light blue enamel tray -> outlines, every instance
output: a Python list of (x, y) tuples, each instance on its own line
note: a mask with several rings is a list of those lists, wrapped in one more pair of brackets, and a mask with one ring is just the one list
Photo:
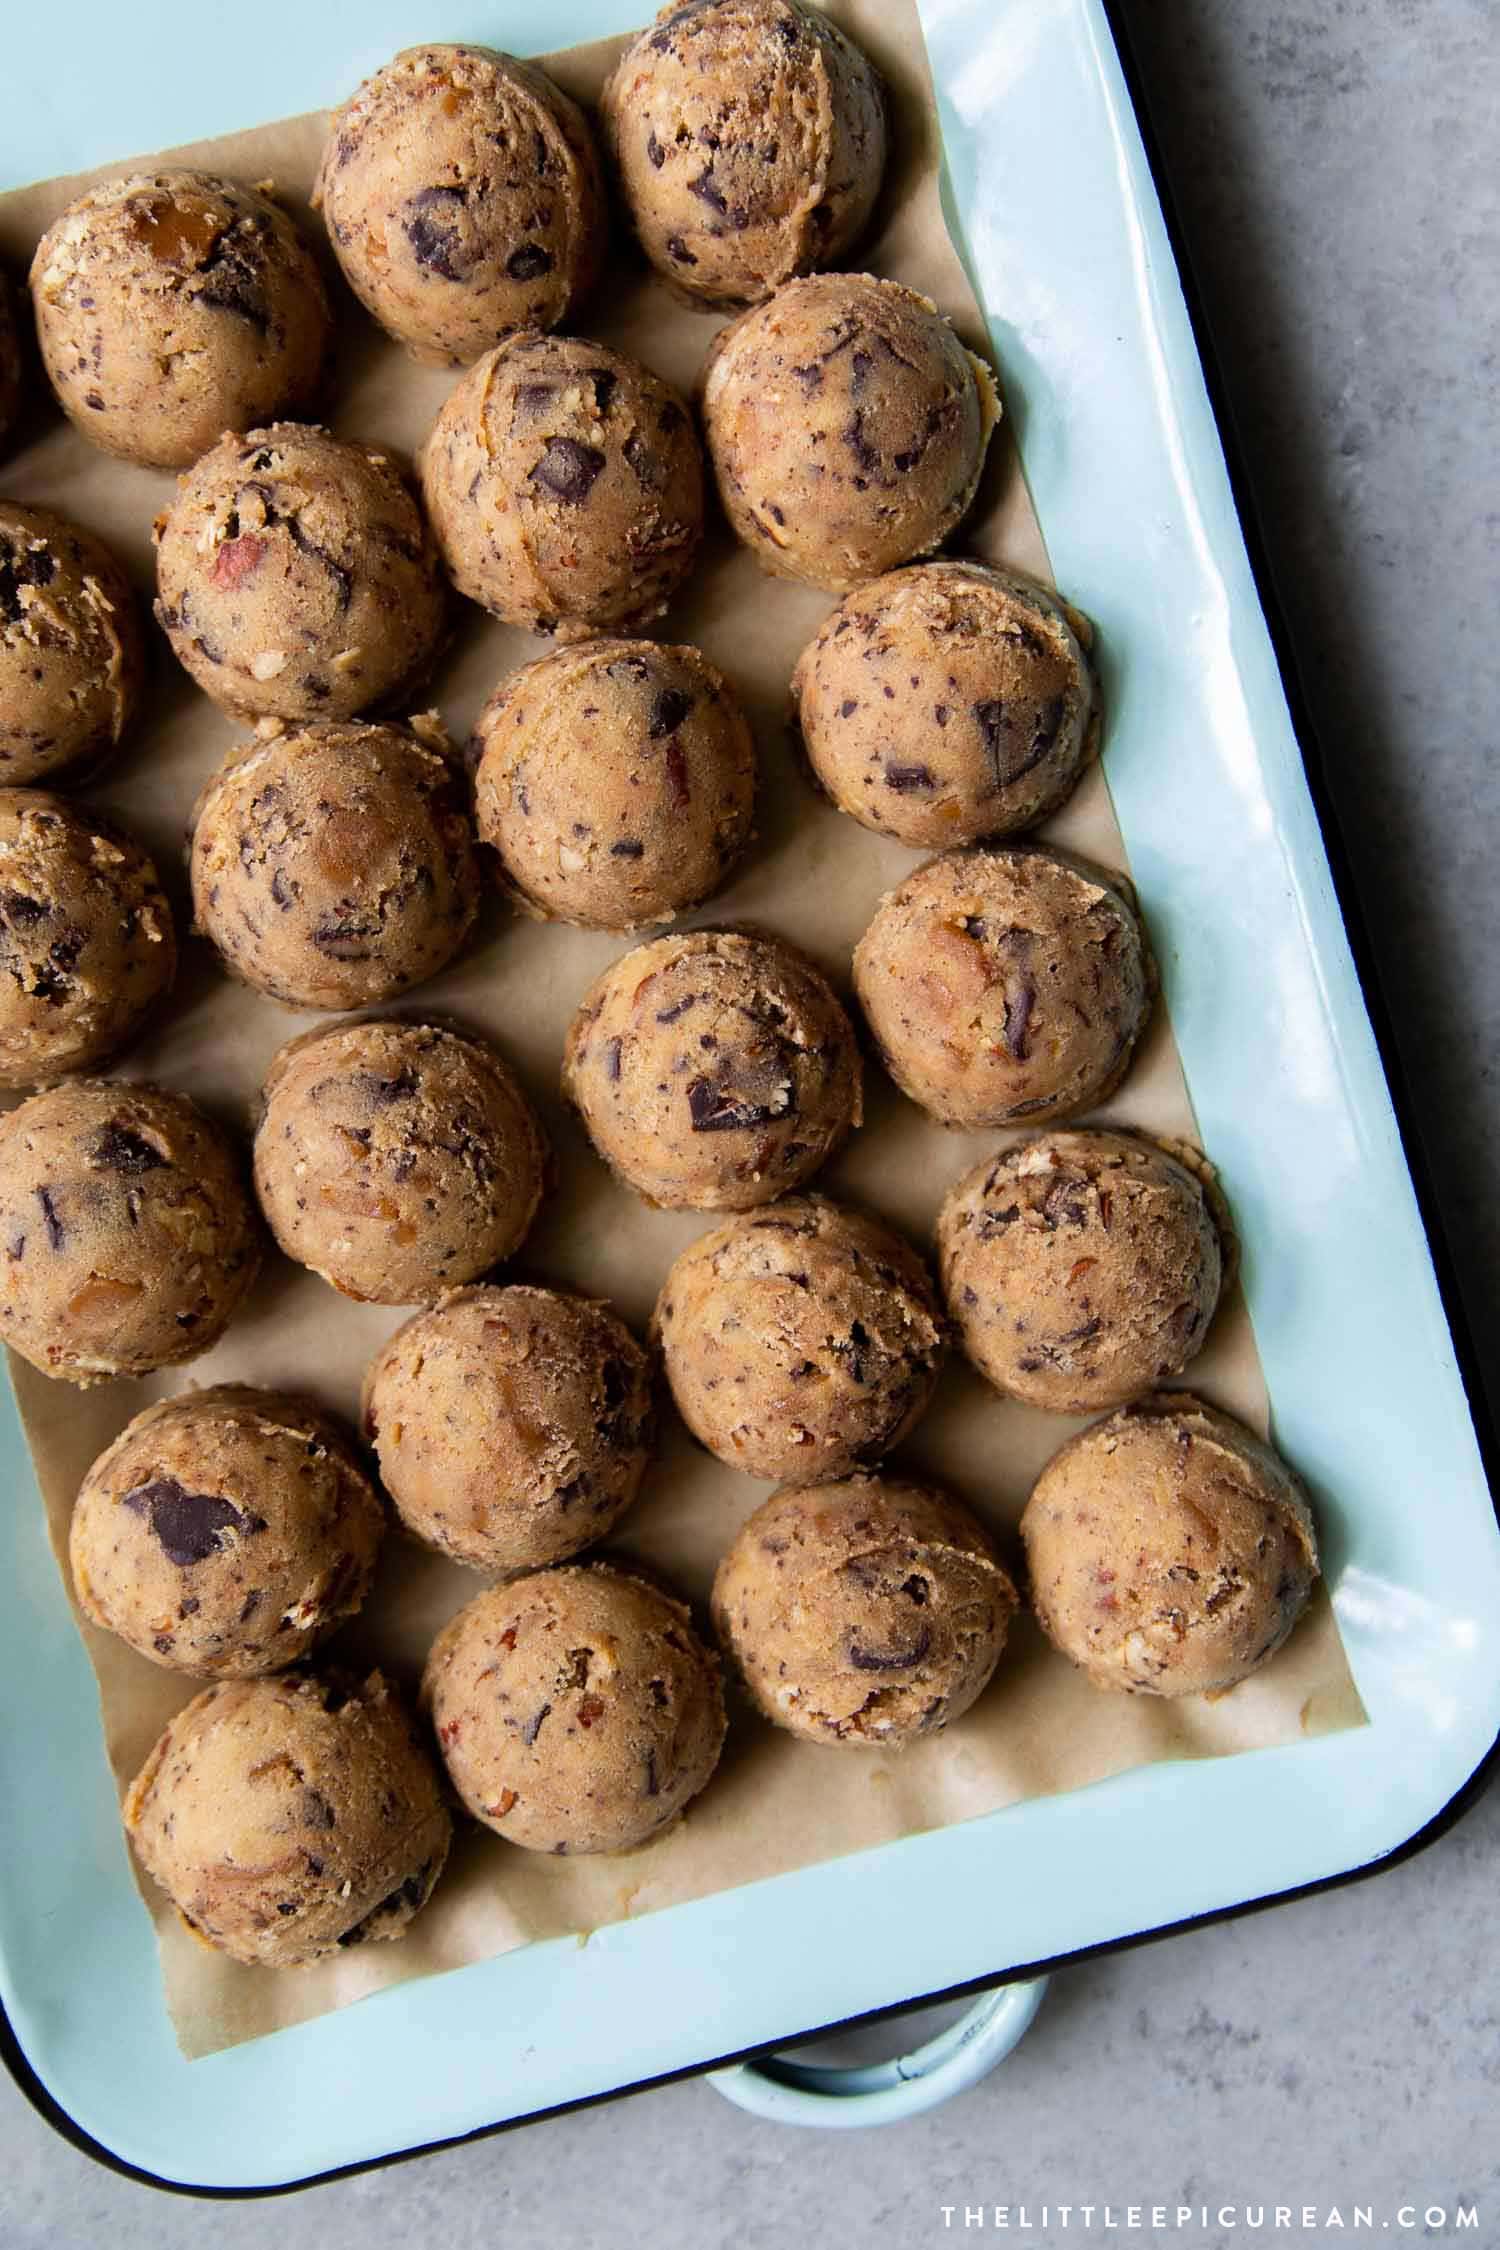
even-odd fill
[[(0, 1525), (0, 1986), (21, 2077), (113, 2158), (169, 2182), (232, 2190), (284, 2184), (777, 2043), (817, 2027), (1338, 1876), (1393, 1853), (1451, 1803), (1500, 1735), (1500, 1538), (1382, 1067), (1353, 964), (1155, 188), (1101, 0), (924, 0), (953, 193), (1058, 579), (1099, 623), (1109, 659), (1110, 783), (1161, 954), (1174, 1024), (1205, 1139), (1235, 1183), (1248, 1296), (1283, 1445), (1316, 1488), (1334, 1606), (1371, 1725), (1289, 1748), (1140, 1772), (866, 1854), (389, 1991), (317, 2022), (188, 2065), (164, 2013), (154, 1938), (126, 1864), (90, 1671), (67, 1609), (11, 1401), (0, 1403), (0, 1443), (12, 1491)], [(71, 0), (59, 67), (60, 20), (42, 9), (8, 15), (0, 96), (0, 188), (320, 106), (405, 42), (470, 37), (525, 52), (631, 28), (642, 0), (559, 0), (542, 15), (511, 0), (258, 0), (250, 39), (196, 0), (158, 0), (146, 11)]]

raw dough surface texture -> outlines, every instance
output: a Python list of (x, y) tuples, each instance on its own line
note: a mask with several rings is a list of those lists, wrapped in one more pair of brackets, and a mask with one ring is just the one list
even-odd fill
[(963, 345), (931, 301), (897, 282), (865, 275), (829, 274), (789, 282), (720, 333), (701, 377), (707, 443), (722, 503), (734, 530), (765, 570), (840, 593), (937, 547), (957, 528), (974, 499), (999, 406), (990, 369)]
[(663, 1830), (707, 1784), (718, 1761), (726, 1726), (718, 1662), (694, 1631), (687, 1606), (635, 1576), (594, 1564), (540, 1572), (489, 1589), (456, 1615), (435, 1642), (425, 1673), (424, 1694), (453, 1786), (472, 1815), (513, 1844), (554, 1853), (624, 1852)]
[(43, 362), (63, 409), (88, 440), (129, 460), (159, 467), (184, 467), (229, 431), (240, 431), (311, 405), (325, 379), (333, 331), (328, 303), (316, 262), (282, 207), (257, 187), (199, 171), (129, 174), (98, 185), (69, 206), (42, 238), (31, 267), (31, 290)]
[(693, 564), (703, 529), (703, 462), (685, 403), (639, 361), (579, 337), (550, 337), (526, 330), (503, 342), (471, 367), (446, 400), (422, 453), (422, 479), (427, 508), (450, 575), (459, 591), (505, 622), (567, 642), (603, 631), (628, 633), (659, 616)]
[(118, 1375), (137, 1375), (194, 1358), (218, 1341), (259, 1269), (261, 1241), (239, 1153), (222, 1129), (185, 1097), (152, 1086), (79, 1079), (33, 1095), (0, 1118), (0, 1337), (43, 1372), (86, 1386)]
[(601, 122), (638, 236), (652, 264), (680, 290), (714, 305), (755, 302), (792, 277), (839, 263), (865, 230), (880, 189), (887, 155), (886, 94), (869, 59), (822, 12), (793, 0), (717, 0), (709, 6), (666, 8), (624, 54), (601, 95)]
[(748, 1519), (718, 1568), (712, 1597), (715, 1625), (758, 1709), (778, 1726), (816, 1742), (849, 1747), (896, 1747), (939, 1730), (967, 1710), (990, 1683), (1018, 1599), (984, 1529), (966, 1508), (936, 1488), (863, 1473), (840, 1482), (783, 1487)]
[(396, 1693), (377, 1671), (358, 1684), (342, 1675), (294, 1672), (271, 1678), (216, 1683), (179, 1711), (159, 1740), (124, 1801), (125, 1827), (141, 1864), (199, 1938), (249, 1966), (303, 1966), (358, 1943), (399, 1938), (430, 1895), (447, 1857), (452, 1829), (434, 1762)]
[(805, 1183), (860, 1120), (861, 1067), (851, 1025), (827, 982), (807, 958), (778, 939), (744, 933), (700, 930), (650, 941), (616, 960), (587, 994), (568, 1032), (563, 1086), (600, 1154), (647, 1202), (660, 1207), (741, 1210), (771, 1201)]
[(481, 714), (475, 731), (477, 819), (481, 838), (498, 852), (506, 877), (524, 907), (545, 918), (622, 932), (668, 919), (720, 888), (750, 839), (757, 766), (750, 727), (724, 675), (695, 648), (601, 638), (558, 651), (507, 676)]
[(376, 1356), (364, 1384), (364, 1426), (401, 1519), (421, 1541), (465, 1564), (496, 1575), (560, 1562), (603, 1537), (635, 1500), (650, 1461), (654, 1421), (650, 1362), (636, 1339), (607, 1305), (558, 1291), (515, 1285), (463, 1288), (403, 1325)]
[(1313, 1521), (1301, 1485), (1281, 1458), (1240, 1423), (1187, 1392), (1164, 1392), (1120, 1410), (1065, 1444), (1041, 1473), (1021, 1519), (1034, 1607), (1048, 1636), (1098, 1687), (1172, 1697), (1227, 1690), (1262, 1665), (1282, 1646), (1305, 1608), (1319, 1569)]
[(27, 1087), (101, 1063), (127, 1045), (173, 982), (177, 959), (174, 924), (153, 864), (133, 840), (92, 812), (42, 790), (0, 788), (0, 1086)]
[(439, 364), (466, 364), (516, 329), (550, 329), (570, 318), (598, 275), (608, 226), (598, 164), (585, 115), (537, 66), (474, 45), (426, 45), (407, 49), (371, 76), (336, 113), (314, 196), (347, 282), (378, 322), (418, 357)]
[(254, 1155), (255, 1184), (264, 1215), (281, 1249), (352, 1298), (389, 1304), (426, 1304), (504, 1261), (518, 1249), (537, 1211), (545, 1185), (547, 1153), (540, 1126), (509, 1070), (488, 1042), (442, 1025), (364, 1020), (306, 1034), (281, 1049), (268, 1072)]

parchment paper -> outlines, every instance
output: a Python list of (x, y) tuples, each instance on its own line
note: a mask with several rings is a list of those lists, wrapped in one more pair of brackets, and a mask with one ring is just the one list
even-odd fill
[[(1265, 1672), (1224, 1697), (1171, 1704), (1092, 1691), (1023, 1618), (988, 1695), (947, 1734), (906, 1753), (846, 1753), (798, 1744), (737, 1708), (722, 1771), (677, 1829), (632, 1855), (594, 1860), (532, 1855), (471, 1829), (412, 1935), (303, 1971), (246, 1970), (201, 1947), (151, 1891), (169, 2008), (185, 2052), (197, 2056), (343, 2005), (378, 1987), (662, 1907), (1157, 1761), (1222, 1755), (1360, 1723), (1363, 1714), (1322, 1592), (1291, 1643)], [(701, 644), (739, 686), (754, 717), (765, 775), (757, 844), (737, 881), (692, 920), (754, 922), (798, 940), (846, 990), (850, 952), (881, 894), (921, 856), (869, 834), (816, 799), (794, 766), (785, 737), (785, 688), (795, 658), (830, 605), (828, 596), (765, 578), (720, 525), (662, 632)], [(560, 1108), (555, 1085), (564, 1027), (587, 983), (629, 942), (508, 917), (497, 904), (468, 957), (394, 1013), (444, 1012), (491, 1033), (519, 1070), (555, 1141), (560, 1182), (514, 1272), (589, 1287), (643, 1328), (668, 1263), (709, 1222), (700, 1215), (649, 1213), (609, 1177)], [(89, 1463), (135, 1411), (163, 1392), (232, 1378), (307, 1388), (352, 1418), (364, 1364), (404, 1314), (345, 1302), (315, 1278), (276, 1257), (220, 1348), (185, 1371), (82, 1393), (11, 1364), (59, 1558), (75, 1489)], [(897, 94), (897, 156), (878, 238), (864, 262), (927, 291), (982, 352), (983, 323), (941, 217), (935, 104), (912, 0), (837, 0), (831, 10), (878, 60)], [(226, 981), (201, 941), (191, 944), (169, 1018), (120, 1072), (181, 1087), (243, 1130), (271, 1054), (309, 1022)], [(951, 1482), (993, 1527), (1014, 1564), (1014, 1525), (1036, 1472), (1076, 1423), (1001, 1402), (956, 1361), (900, 1461)], [(183, 827), (200, 783), (239, 734), (180, 674), (161, 647), (149, 724), (93, 794), (157, 853), (180, 908)], [(997, 1140), (938, 1128), (870, 1068), (865, 1128), (816, 1185), (867, 1203), (926, 1244), (944, 1190)], [(615, 1544), (662, 1567), (701, 1604), (720, 1553), (769, 1487), (713, 1463), (669, 1420), (657, 1469)], [(150, 589), (150, 524), (172, 489), (169, 477), (107, 460), (57, 420), (39, 422), (0, 480), (8, 496), (50, 504), (102, 532)], [(413, 452), (455, 376), (416, 367), (337, 290), (344, 341), (333, 428)], [(438, 1625), (478, 1589), (478, 1579), (394, 1536), (367, 1612), (333, 1647), (345, 1660), (376, 1659), (411, 1686)], [(644, 358), (687, 392), (722, 316), (686, 309), (644, 272), (623, 240), (585, 329)], [(152, 1667), (109, 1636), (82, 1627), (99, 1682), (107, 1752), (122, 1787), (193, 1684)], [(303, 218), (326, 121), (312, 115), (194, 147), (187, 160), (254, 180), (270, 178)], [(960, 545), (1047, 577), (1047, 556), (1006, 425)], [(540, 652), (539, 643), (468, 612), (433, 697), (459, 741), (499, 675)], [(1160, 1016), (1109, 1115), (1169, 1136), (1197, 1137), (1174, 1043)], [(1234, 1294), (1189, 1379), (1208, 1396), (1265, 1429), (1268, 1399), (1243, 1303)], [(1116, 867), (1127, 863), (1102, 772), (1097, 768), (1047, 834)], [(0, 199), (0, 257), (23, 272), (38, 235), (85, 182), (67, 179)], [(618, 41), (552, 59), (557, 78), (584, 101), (596, 95)]]

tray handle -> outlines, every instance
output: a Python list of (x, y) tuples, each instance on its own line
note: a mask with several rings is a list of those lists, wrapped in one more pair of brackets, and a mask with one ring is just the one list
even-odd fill
[(876, 2064), (856, 2067), (821, 2066), (799, 2061), (794, 2053), (780, 2054), (707, 2074), (708, 2082), (725, 2098), (751, 2114), (779, 2123), (818, 2128), (863, 2128), (902, 2121), (932, 2109), (980, 2081), (1013, 2051), (1034, 2020), (1046, 1987), (1047, 1978), (1009, 1984), (983, 1994), (959, 2020), (916, 2049)]

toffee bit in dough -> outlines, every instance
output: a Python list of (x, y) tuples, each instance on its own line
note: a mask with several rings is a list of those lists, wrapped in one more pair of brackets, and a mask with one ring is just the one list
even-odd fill
[(442, 1554), (493, 1575), (559, 1562), (602, 1539), (636, 1499), (651, 1456), (654, 1423), (650, 1363), (640, 1344), (608, 1305), (560, 1292), (518, 1285), (460, 1289), (404, 1324), (376, 1356), (364, 1383), (364, 1429), (380, 1463), (381, 1478), (408, 1530)]
[(347, 1436), (333, 1419), (303, 1398), (232, 1384), (159, 1401), (134, 1418), (85, 1476), (70, 1522), (70, 1559), (75, 1595), (84, 1614), (158, 1665), (205, 1678), (271, 1673), (299, 1660), (361, 1606), (370, 1588), (385, 1528), (385, 1511)]
[(721, 500), (733, 528), (765, 570), (841, 593), (941, 544), (956, 528), (973, 502), (999, 406), (989, 368), (966, 349), (932, 303), (900, 283), (865, 275), (829, 274), (789, 282), (719, 333), (700, 379), (707, 444)]
[(793, 677), (792, 700), (813, 775), (834, 804), (868, 828), (929, 849), (1013, 834), (1032, 825), (1064, 802), (1097, 749), (1099, 725), (1093, 669), (1082, 638), (1083, 622), (1043, 587), (990, 565), (945, 559), (887, 574), (850, 593), (803, 652)]
[(285, 212), (261, 189), (198, 171), (125, 175), (97, 186), (68, 207), (43, 237), (31, 265), (31, 288), (42, 358), (63, 409), (89, 441), (128, 459), (160, 467), (182, 467), (222, 436), (309, 406), (323, 384), (331, 341), (331, 316), (317, 265)]
[(670, 1208), (742, 1210), (769, 1202), (804, 1183), (860, 1121), (861, 1069), (852, 1027), (828, 984), (805, 956), (779, 940), (742, 932), (695, 931), (654, 940), (624, 955), (596, 982), (573, 1019), (565, 1045), (563, 1087), (601, 1156), (650, 1204)]
[(627, 48), (601, 95), (601, 124), (640, 242), (653, 265), (679, 288), (713, 305), (755, 302), (792, 277), (839, 263), (865, 230), (882, 183), (887, 153), (887, 108), (884, 84), (865, 54), (820, 11), (793, 0), (717, 0), (699, 8), (669, 7)]
[(1122, 1079), (1155, 1000), (1156, 971), (1127, 879), (1063, 854), (1014, 845), (951, 853), (927, 862), (883, 899), (854, 954), (855, 990), (890, 1074), (902, 1091), (945, 1124), (975, 1126), (1060, 1118), (1102, 1099)]
[(659, 616), (691, 567), (701, 538), (704, 506), (702, 460), (686, 407), (664, 382), (639, 362), (578, 337), (549, 337), (528, 330), (509, 338), (479, 360), (449, 395), (423, 448), (421, 472), (426, 504), (448, 571), (459, 591), (504, 621), (569, 642), (599, 631), (631, 631)]
[(1059, 1449), (1037, 1480), (1021, 1522), (1036, 1613), (1049, 1638), (1097, 1687), (1172, 1697), (1228, 1690), (1276, 1654), (1302, 1614), (1319, 1572), (1314, 1524), (1300, 1482), (1273, 1450), (1237, 1421), (1187, 1392), (1163, 1392), (1140, 1400), (1090, 1427)]
[(76, 1080), (35, 1095), (0, 1118), (0, 1338), (45, 1373), (86, 1386), (120, 1374), (137, 1376), (198, 1356), (220, 1338), (258, 1271), (261, 1241), (238, 1152), (223, 1132), (183, 1096), (145, 1085)]
[(666, 920), (720, 888), (747, 844), (754, 807), (756, 763), (749, 723), (723, 675), (697, 649), (603, 638), (556, 652), (507, 676), (481, 713), (473, 740), (477, 822), (523, 906), (542, 916), (619, 932)]
[(783, 1200), (767, 1210), (735, 1217), (689, 1246), (672, 1264), (657, 1302), (654, 1330), (676, 1406), (691, 1431), (718, 1458), (755, 1476), (804, 1480), (839, 1476), (878, 1459), (910, 1432), (931, 1397), (945, 1350), (945, 1329), (926, 1268), (902, 1238), (873, 1219), (814, 1195)]
[(112, 755), (140, 715), (145, 683), (145, 647), (136, 597), (115, 557), (94, 535), (46, 510), (0, 501), (0, 785), (72, 777)]
[(570, 319), (599, 274), (607, 237), (606, 209), (590, 130), (582, 111), (535, 65), (474, 45), (429, 45), (407, 49), (362, 84), (334, 115), (314, 195), (345, 279), (378, 322), (421, 360), (466, 365), (515, 329), (548, 330)]
[(0, 788), (0, 1086), (26, 1087), (99, 1064), (127, 1045), (172, 983), (178, 954), (171, 912), (151, 860), (126, 834), (82, 808), (40, 790)]
[(989, 1683), (1003, 1647), (1018, 1598), (985, 1530), (966, 1508), (934, 1487), (864, 1473), (842, 1481), (786, 1486), (750, 1516), (718, 1567), (711, 1600), (716, 1628), (756, 1707), (775, 1724), (812, 1741), (853, 1748), (895, 1747), (936, 1732), (968, 1710)]
[(354, 721), (265, 730), (228, 760), (202, 791), (193, 819), (190, 864), (196, 925), (214, 943), (231, 974), (292, 1008), (339, 1010), (384, 1001), (437, 973), (463, 947), (477, 910), (478, 878), (474, 843), (458, 769), (436, 746), (433, 730)]
[(440, 1025), (366, 1020), (308, 1033), (284, 1046), (269, 1067), (254, 1150), (254, 1177), (262, 1211), (282, 1251), (354, 1299), (391, 1304), (427, 1304), (513, 1255), (531, 1226), (545, 1186), (546, 1144), (532, 1110), (500, 1056), (483, 1040)]
[(359, 1683), (341, 1674), (292, 1671), (273, 1678), (223, 1681), (205, 1690), (173, 1718), (126, 1795), (123, 1823), (138, 1859), (197, 1938), (249, 1966), (296, 1968), (362, 1943), (399, 1938), (426, 1902), (444, 1867), (453, 1830), (436, 1765), (397, 1693), (377, 1671)]
[(422, 1690), (450, 1780), (471, 1815), (512, 1843), (534, 1851), (577, 1854), (631, 1851), (668, 1826), (711, 1779), (727, 1729), (717, 1660), (693, 1629), (687, 1606), (638, 1578), (596, 1564), (543, 1571), (488, 1589), (453, 1618), (432, 1646)]
[(1202, 1346), (1219, 1301), (1226, 1262), (1219, 1197), (1208, 1165), (1126, 1132), (1061, 1131), (1025, 1140), (979, 1165), (949, 1191), (936, 1226), (944, 1294), (969, 1358), (997, 1389), (1047, 1411), (1085, 1413), (1117, 1405), (1181, 1373)]
[(206, 694), (231, 712), (248, 718), (337, 719), (390, 703), (427, 673), (444, 629), (447, 603), (437, 551), (414, 494), (386, 454), (336, 439), (314, 426), (284, 423), (221, 440), (180, 479), (176, 496), (156, 525), (158, 592), (156, 614), (180, 662)]

